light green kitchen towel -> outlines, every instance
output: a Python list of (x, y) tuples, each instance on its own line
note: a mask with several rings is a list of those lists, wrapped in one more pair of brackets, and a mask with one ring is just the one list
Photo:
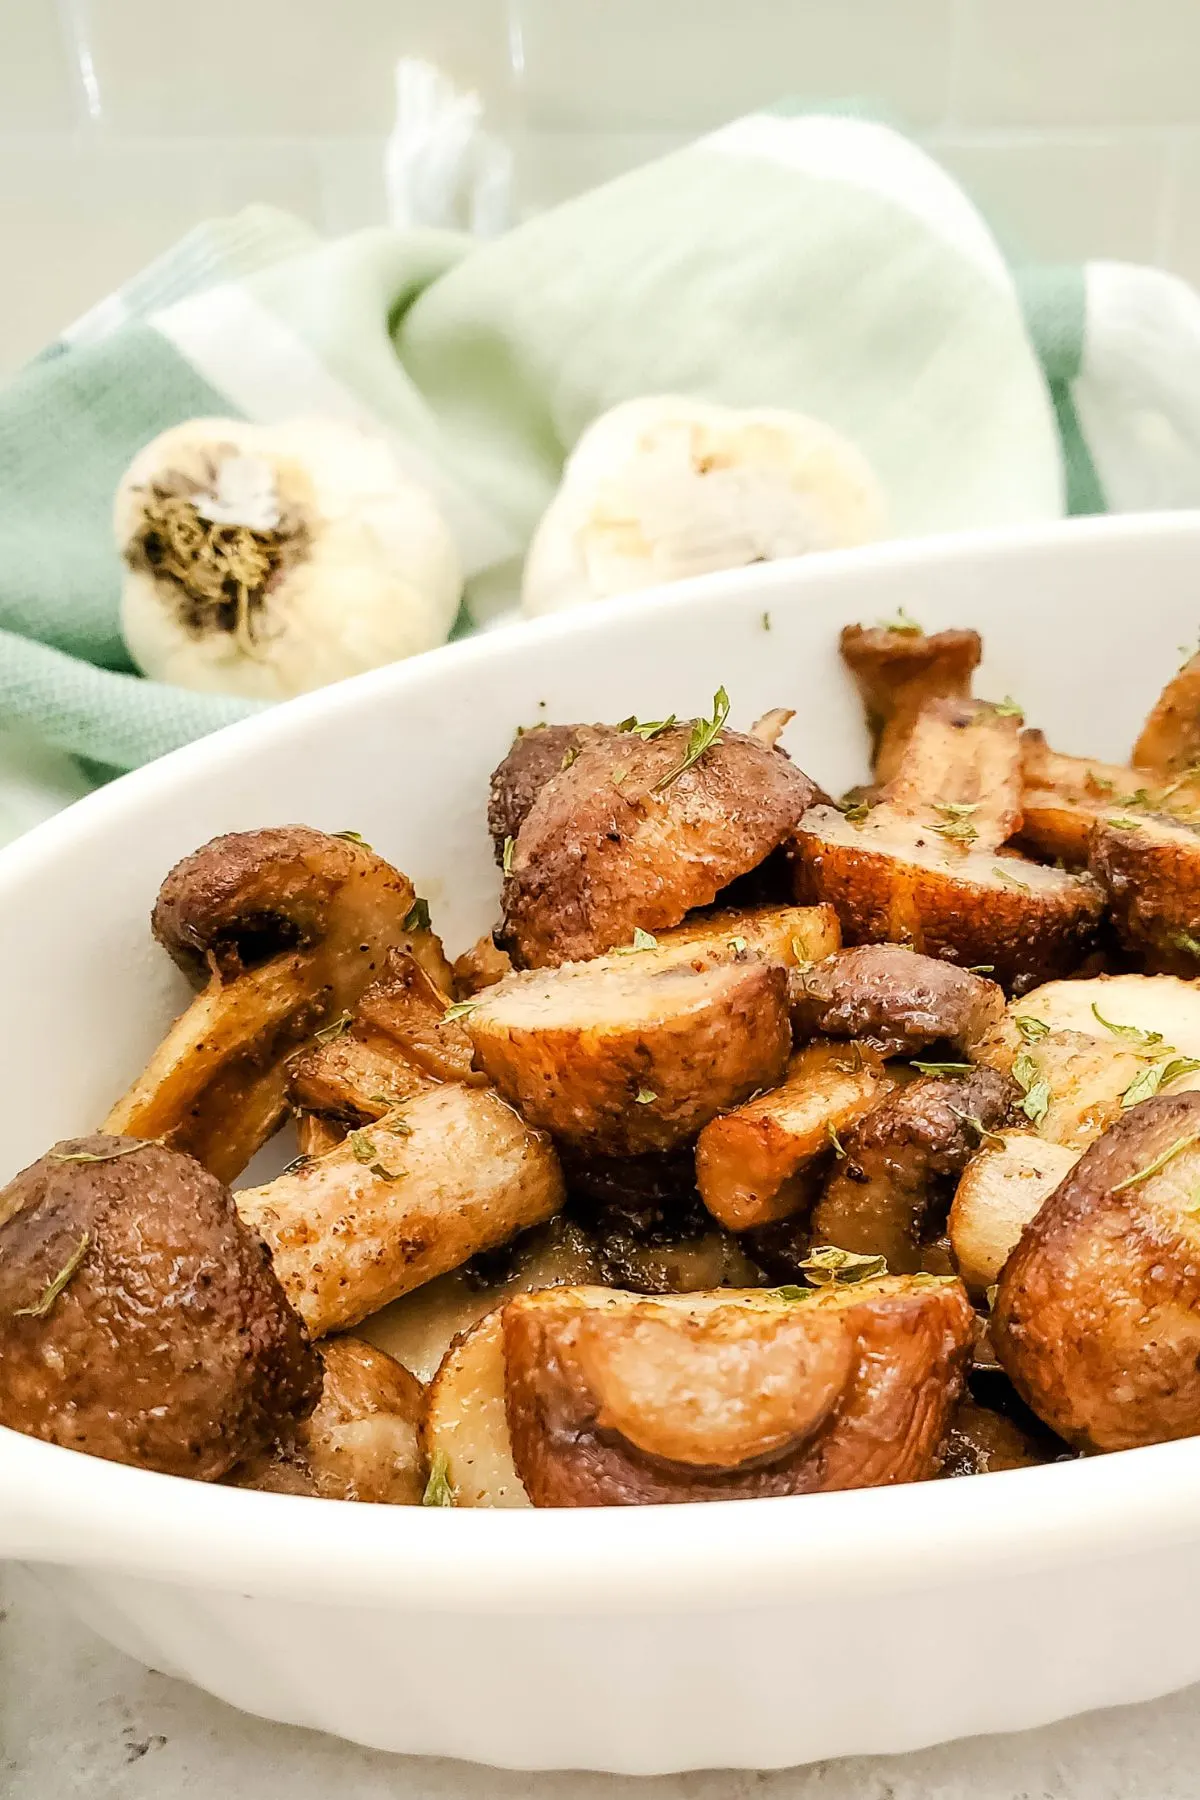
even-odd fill
[[(150, 436), (190, 415), (232, 414), (263, 422), (319, 413), (385, 430), (439, 497), (468, 571), (464, 629), (513, 604), (522, 553), (572, 443), (598, 412), (639, 393), (682, 392), (732, 403), (791, 406), (826, 420), (857, 443), (882, 479), (898, 535), (1053, 518), (1067, 507), (1194, 502), (1200, 494), (1200, 304), (1189, 289), (1151, 271), (1037, 271), (1018, 282), (977, 212), (954, 182), (901, 135), (860, 119), (775, 112), (747, 117), (687, 148), (485, 242), (437, 230), (369, 230), (335, 242), (262, 207), (194, 232), (0, 390), (0, 728), (0, 835), (26, 821), (31, 780), (48, 808), (79, 791), (80, 768), (128, 769), (250, 710), (248, 703), (186, 694), (135, 677), (117, 621), (120, 569), (109, 531), (112, 494), (125, 463)], [(1163, 306), (1174, 307), (1170, 368), (1152, 342)], [(22, 774), (21, 820), (4, 813), (5, 768)], [(1176, 424), (1143, 444), (1148, 403)], [(30, 774), (29, 744), (40, 745), (37, 777)]]

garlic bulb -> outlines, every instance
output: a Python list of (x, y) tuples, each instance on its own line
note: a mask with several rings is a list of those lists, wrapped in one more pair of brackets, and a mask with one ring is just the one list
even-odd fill
[(830, 427), (796, 412), (776, 409), (737, 409), (684, 397), (664, 396), (630, 400), (601, 415), (583, 434), (566, 464), (559, 488), (537, 529), (525, 563), (521, 606), (527, 614), (540, 614), (701, 573), (869, 542), (884, 533), (885, 505), (881, 486), (862, 454)]
[(444, 643), (456, 616), (463, 581), (455, 546), (433, 498), (403, 471), (389, 442), (335, 420), (315, 419), (265, 426), (229, 419), (196, 419), (169, 429), (139, 451), (119, 484), (115, 504), (115, 539), (127, 565), (122, 602), (122, 628), (131, 657), (147, 676), (187, 688), (277, 701)]

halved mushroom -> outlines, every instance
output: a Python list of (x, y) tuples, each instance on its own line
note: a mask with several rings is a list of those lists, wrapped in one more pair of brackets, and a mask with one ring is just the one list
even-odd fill
[(1009, 1079), (991, 1068), (978, 1068), (962, 1076), (928, 1075), (886, 1096), (843, 1138), (842, 1150), (812, 1216), (813, 1240), (856, 1253), (883, 1256), (893, 1273), (912, 1273), (924, 1268), (928, 1244), (941, 1233), (957, 1179), (993, 1131), (1008, 1121), (1017, 1090)]
[(511, 976), (482, 994), (465, 1020), (478, 1062), (500, 1091), (530, 1123), (572, 1145), (616, 1156), (669, 1149), (695, 1135), (710, 1118), (780, 1079), (790, 1047), (785, 970), (745, 951), (726, 950), (723, 963), (703, 955), (683, 963), (672, 953), (650, 949)]
[(719, 956), (745, 950), (792, 970), (828, 957), (840, 947), (840, 934), (834, 910), (828, 906), (783, 906), (723, 907), (691, 913), (681, 924), (658, 935), (657, 948), (664, 953), (679, 952), (686, 961), (693, 952), (711, 952)]
[(991, 1136), (963, 1173), (950, 1208), (948, 1229), (951, 1248), (959, 1275), (970, 1290), (980, 1296), (994, 1284), (1025, 1227), (1079, 1159), (1080, 1151), (1039, 1137), (1028, 1131), (1008, 1131)]
[(867, 1045), (813, 1042), (791, 1058), (782, 1084), (709, 1122), (700, 1133), (696, 1148), (696, 1181), (707, 1209), (727, 1228), (738, 1231), (767, 1224), (810, 1207), (815, 1194), (813, 1178), (830, 1157), (841, 1136), (892, 1090), (879, 1055)]
[(351, 1327), (392, 1300), (556, 1213), (564, 1199), (561, 1172), (551, 1147), (492, 1092), (450, 1083), (423, 1091), (367, 1130), (353, 1131), (340, 1147), (260, 1188), (241, 1191), (236, 1197), (240, 1216), (265, 1240), (286, 1293), (314, 1337)]
[(120, 1462), (204, 1480), (216, 1480), (241, 1458), (256, 1456), (310, 1414), (321, 1391), (321, 1365), (273, 1273), (262, 1245), (241, 1222), (229, 1191), (194, 1160), (150, 1142), (98, 1135), (61, 1143), (8, 1184), (0, 1201), (0, 1424), (54, 1443)]
[(513, 971), (513, 965), (508, 955), (496, 946), (490, 934), (486, 934), (478, 939), (475, 944), (456, 958), (452, 967), (454, 991), (460, 999), (468, 998), (495, 984)]
[(1164, 688), (1148, 717), (1134, 748), (1132, 761), (1165, 781), (1182, 776), (1195, 777), (1200, 769), (1200, 653), (1189, 658)]
[(1017, 718), (980, 703), (936, 701), (926, 705), (911, 736), (899, 770), (876, 807), (843, 813), (820, 806), (808, 811), (794, 837), (797, 899), (832, 903), (848, 944), (897, 942), (962, 965), (989, 965), (1000, 983), (1019, 990), (1076, 967), (1094, 939), (1102, 910), (1101, 892), (1091, 878), (1045, 867), (998, 849), (1021, 825)]
[(1046, 859), (1060, 859), (1071, 868), (1087, 867), (1091, 833), (1101, 813), (1149, 803), (1150, 795), (1147, 784), (1155, 779), (1144, 770), (1064, 755), (1051, 749), (1041, 731), (1031, 729), (1021, 733), (1022, 801), (1021, 840)]
[(983, 645), (978, 633), (970, 630), (949, 630), (933, 634), (910, 628), (846, 626), (841, 632), (840, 654), (853, 675), (863, 701), (872, 740), (872, 765), (877, 783), (889, 783), (898, 772), (909, 739), (924, 705), (932, 699), (970, 699), (973, 674), (981, 659)]
[(446, 1017), (451, 1001), (407, 952), (388, 951), (382, 976), (365, 989), (351, 1013), (340, 1022), (345, 1028), (289, 1062), (289, 1093), (295, 1106), (355, 1123), (378, 1118), (433, 1081), (460, 1081), (483, 1086), (486, 1079), (473, 1071), (471, 1042), (456, 1017)]
[(911, 1055), (939, 1041), (951, 1044), (964, 1053), (994, 1030), (1006, 1007), (1001, 987), (981, 975), (897, 945), (878, 944), (843, 951), (791, 977), (790, 989), (793, 1027), (799, 1039), (819, 1035), (860, 1040), (885, 1055)]
[(454, 1340), (429, 1387), (421, 1434), (429, 1467), (441, 1467), (454, 1505), (472, 1508), (526, 1509), (532, 1504), (514, 1465), (506, 1411), (504, 1347), (501, 1310), (495, 1310)]
[(365, 845), (298, 825), (220, 837), (171, 870), (152, 915), (154, 933), (190, 979), (209, 983), (170, 1031), (137, 1081), (111, 1111), (105, 1129), (115, 1133), (157, 1138), (193, 1155), (222, 1180), (235, 1177), (286, 1117), (286, 1059), (355, 1003), (364, 988), (382, 969), (387, 948), (403, 940), (414, 899), (411, 883)]
[(1090, 842), (1089, 868), (1106, 893), (1119, 938), (1126, 949), (1145, 958), (1152, 969), (1179, 974), (1200, 975), (1200, 827), (1173, 818), (1129, 810), (1122, 814), (1104, 814), (1097, 820)]
[(258, 1490), (350, 1501), (413, 1505), (420, 1502), (425, 1486), (425, 1467), (418, 1434), (425, 1393), (419, 1381), (389, 1355), (360, 1339), (346, 1336), (328, 1340), (320, 1350), (324, 1373), (319, 1405), (297, 1431), (263, 1458), (233, 1470), (231, 1484)]
[(950, 1412), (957, 1401), (974, 1331), (974, 1316), (959, 1282), (918, 1277), (819, 1290), (792, 1304), (767, 1294), (690, 1296), (649, 1301), (601, 1289), (558, 1289), (510, 1302), (503, 1312), (508, 1422), (514, 1463), (529, 1496), (537, 1506), (624, 1505), (801, 1493), (923, 1479), (935, 1473)]
[(1069, 1443), (1081, 1449), (1114, 1450), (1200, 1434), (1200, 1093), (1152, 1098), (1132, 1109), (1089, 1148), (1028, 1225), (1002, 1271), (991, 1319), (991, 1340), (1008, 1377), (1036, 1415)]
[(719, 709), (701, 742), (704, 724), (665, 726), (644, 736), (634, 729), (586, 740), (575, 759), (544, 783), (519, 829), (509, 858), (503, 898), (504, 926), (498, 937), (519, 967), (536, 968), (592, 958), (630, 941), (636, 927), (653, 933), (680, 923), (688, 912), (711, 904), (723, 888), (764, 861), (787, 838), (817, 791), (785, 755), (739, 733), (718, 728)]

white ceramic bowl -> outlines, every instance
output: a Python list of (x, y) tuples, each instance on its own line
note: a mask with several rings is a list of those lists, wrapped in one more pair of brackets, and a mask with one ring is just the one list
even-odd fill
[[(1194, 1595), (1200, 1580), (1200, 1439), (1067, 1465), (889, 1490), (635, 1510), (486, 1513), (356, 1506), (216, 1488), (119, 1467), (0, 1430), (0, 1554), (29, 1561), (97, 1631), (135, 1656), (250, 1711), (397, 1751), (439, 1753), (507, 1765), (653, 1773), (708, 1766), (779, 1766), (846, 1753), (896, 1751), (959, 1735), (1031, 1726), (1084, 1708), (1150, 1697), (1200, 1678)], [(0, 1072), (5, 1177), (57, 1138), (92, 1126), (140, 1064), (185, 994), (145, 924), (160, 878), (175, 859), (218, 831), (296, 820), (361, 831), (412, 875), (454, 950), (492, 922), (497, 888), (483, 821), (487, 777), (519, 722), (705, 711), (723, 681), (740, 725), (775, 703), (798, 708), (785, 741), (800, 763), (835, 789), (864, 773), (863, 727), (835, 648), (840, 624), (908, 611), (929, 628), (971, 623), (986, 636), (982, 692), (1015, 695), (1061, 748), (1118, 759), (1200, 619), (1200, 513), (918, 543), (732, 573), (463, 644), (308, 697), (171, 757), (83, 802), (0, 856)]]

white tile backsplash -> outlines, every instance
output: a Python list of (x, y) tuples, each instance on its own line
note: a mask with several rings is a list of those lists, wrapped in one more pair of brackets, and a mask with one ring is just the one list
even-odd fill
[(392, 65), (399, 54), (426, 54), (483, 95), (491, 125), (512, 138), (521, 211), (537, 210), (618, 175), (744, 109), (779, 97), (856, 99), (917, 133), (972, 191), (1013, 253), (1045, 257), (1107, 256), (1159, 260), (1200, 281), (1200, 0), (203, 0), (0, 0), (0, 247), (20, 278), (0, 284), (0, 374), (207, 214), (261, 198), (290, 208), (336, 233), (383, 221), (382, 151), (393, 108)]

